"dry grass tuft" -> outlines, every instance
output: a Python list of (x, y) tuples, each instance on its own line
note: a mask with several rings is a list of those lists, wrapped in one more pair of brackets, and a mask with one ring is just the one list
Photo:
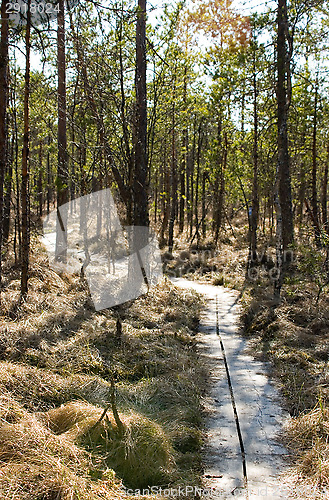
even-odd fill
[(123, 436), (120, 434), (110, 409), (103, 420), (98, 422), (103, 410), (81, 402), (73, 402), (51, 410), (44, 415), (48, 426), (55, 433), (66, 437), (86, 448), (95, 455), (99, 455), (107, 466), (114, 469), (123, 479), (126, 485), (135, 488), (144, 488), (150, 485), (166, 484), (170, 479), (173, 463), (173, 451), (166, 435), (160, 425), (153, 421), (136, 413), (120, 416), (125, 430)]
[(295, 453), (297, 457), (295, 468), (300, 480), (306, 480), (309, 487), (314, 490), (319, 489), (319, 498), (322, 498), (321, 489), (329, 487), (329, 409), (325, 407), (320, 403), (312, 410), (290, 420), (287, 425), (287, 433), (288, 445)]
[[(47, 428), (39, 418), (34, 414), (19, 412), (15, 419), (15, 423), (2, 422), (0, 429), (0, 491), (5, 492), (7, 498), (24, 500), (49, 499), (67, 500), (72, 499), (97, 499), (106, 498), (102, 495), (98, 484), (92, 481), (89, 473), (93, 470), (94, 465), (90, 456), (82, 448), (77, 446), (65, 436), (57, 436)], [(115, 482), (113, 474), (112, 484), (108, 484), (108, 498), (116, 498), (115, 490), (119, 490), (120, 482)], [(110, 495), (113, 488), (113, 497)]]

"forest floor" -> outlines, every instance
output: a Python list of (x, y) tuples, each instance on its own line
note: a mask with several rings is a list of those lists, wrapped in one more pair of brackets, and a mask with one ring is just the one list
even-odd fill
[[(203, 422), (201, 400), (207, 388), (207, 371), (199, 362), (195, 338), (202, 301), (196, 293), (177, 289), (165, 278), (148, 294), (122, 307), (95, 312), (89, 297), (88, 286), (76, 275), (60, 275), (49, 269), (46, 254), (34, 240), (29, 284), (30, 288), (27, 300), (19, 305), (19, 270), (15, 267), (12, 255), (8, 255), (5, 263), (0, 320), (0, 498), (15, 500), (80, 500), (128, 498), (129, 490), (147, 490), (149, 485), (155, 485), (154, 494), (159, 493), (159, 488), (170, 484), (171, 488), (200, 485), (202, 432)], [(111, 380), (116, 381), (114, 403), (100, 422), (104, 410), (113, 396)], [(117, 318), (121, 317), (121, 330)]]
[[(176, 289), (166, 278), (149, 293), (121, 308), (95, 312), (85, 282), (77, 275), (57, 274), (49, 268), (46, 254), (35, 239), (31, 260), (30, 289), (27, 301), (18, 306), (19, 292), (19, 271), (10, 252), (5, 263), (0, 320), (0, 498), (16, 500), (39, 500), (125, 498), (127, 492), (122, 485), (135, 489), (144, 488), (150, 484), (174, 487), (201, 484), (204, 411), (201, 403), (210, 391), (208, 367), (201, 362), (195, 335), (203, 300), (194, 293)], [(329, 393), (328, 357), (329, 299), (322, 273), (323, 256), (300, 244), (296, 247), (290, 273), (286, 277), (280, 302), (273, 301), (273, 286), (270, 277), (275, 250), (271, 242), (261, 242), (266, 252), (253, 275), (246, 278), (247, 247), (243, 222), (227, 228), (219, 243), (219, 250), (215, 251), (212, 242), (201, 242), (186, 249), (186, 238), (177, 241), (174, 258), (164, 254), (165, 266), (169, 276), (180, 275), (239, 290), (241, 307), (241, 334), (247, 338), (250, 352), (256, 359), (270, 362), (272, 377), (277, 381), (284, 399), (284, 408), (292, 415), (285, 430), (285, 445), (295, 458), (289, 476), (295, 485), (296, 498), (329, 498), (325, 490), (329, 483)], [(112, 397), (111, 379), (115, 381), (116, 395), (113, 408), (117, 407), (124, 432), (120, 431), (117, 420), (110, 408), (105, 417), (98, 422)], [(118, 326), (118, 316), (122, 323), (122, 334)], [(313, 496), (304, 496), (307, 489)]]
[(271, 278), (275, 259), (274, 240), (266, 240), (261, 234), (259, 239), (260, 259), (248, 277), (246, 269), (248, 247), (245, 239), (246, 227), (239, 221), (234, 225), (226, 228), (215, 251), (212, 241), (200, 240), (199, 249), (195, 243), (186, 250), (186, 238), (182, 237), (173, 256), (164, 255), (168, 274), (172, 276), (183, 276), (193, 280), (206, 282), (238, 290), (241, 305), (240, 332), (247, 339), (249, 351), (257, 360), (269, 362), (270, 375), (278, 386), (283, 397), (283, 405), (291, 417), (285, 427), (284, 441), (293, 458), (293, 464), (289, 471), (289, 481), (295, 485), (295, 498), (305, 499), (310, 498), (329, 499), (329, 361), (329, 298), (325, 264), (325, 251), (314, 252), (313, 246), (308, 243), (312, 237), (309, 228), (305, 228), (303, 234), (298, 234), (289, 271), (285, 277), (280, 301), (273, 298), (273, 282)]

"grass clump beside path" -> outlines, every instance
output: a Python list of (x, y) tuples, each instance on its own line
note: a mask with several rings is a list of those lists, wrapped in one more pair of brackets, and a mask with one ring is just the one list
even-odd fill
[[(75, 275), (58, 275), (49, 269), (45, 256), (39, 250), (34, 252), (31, 267), (30, 291), (26, 301), (18, 307), (19, 277), (8, 259), (6, 264), (0, 321), (0, 498), (18, 500), (116, 499), (126, 497), (122, 486), (141, 489), (150, 486), (179, 486), (199, 484), (202, 435), (201, 398), (207, 375), (199, 364), (194, 337), (201, 306), (201, 300), (195, 293), (174, 288), (166, 278), (147, 295), (122, 307), (95, 313), (85, 284)], [(112, 380), (115, 380), (115, 401), (123, 427), (121, 432), (110, 408), (100, 422), (104, 408), (111, 402)]]

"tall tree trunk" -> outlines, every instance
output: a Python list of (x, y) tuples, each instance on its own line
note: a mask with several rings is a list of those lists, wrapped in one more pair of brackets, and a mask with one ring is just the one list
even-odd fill
[(282, 219), (282, 239), (283, 251), (287, 249), (293, 242), (293, 222), (292, 201), (291, 188), (290, 161), (288, 147), (288, 113), (290, 101), (290, 58), (287, 51), (287, 34), (288, 30), (287, 15), (287, 5), (286, 0), (278, 0), (278, 23), (277, 46), (277, 107), (278, 129), (278, 188), (280, 208)]
[(202, 237), (205, 238), (206, 236), (206, 228), (207, 230), (206, 223), (206, 182), (207, 174), (205, 170), (204, 169), (202, 176), (202, 201), (201, 199), (202, 213), (201, 215), (202, 219)]
[(25, 299), (28, 291), (29, 248), (30, 244), (29, 231), (29, 175), (28, 169), (29, 155), (29, 107), (30, 85), (30, 46), (31, 24), (31, 0), (28, 0), (27, 13), (27, 19), (25, 39), (26, 53), (25, 85), (24, 94), (24, 133), (23, 140), (22, 163), (21, 199), (22, 212), (21, 229), (22, 227), (21, 250), (21, 299)]
[(39, 149), (39, 169), (37, 182), (38, 202), (38, 214), (40, 218), (42, 217), (43, 213), (43, 182), (42, 161), (42, 152), (43, 154), (42, 142), (40, 142)]
[(194, 212), (195, 224), (197, 240), (197, 246), (199, 247), (200, 240), (199, 221), (199, 195), (200, 173), (200, 165), (202, 146), (203, 140), (202, 123), (202, 119), (199, 124), (198, 133), (198, 138), (197, 155), (196, 162), (197, 170), (196, 174), (195, 193), (195, 199)]
[(138, 0), (137, 24), (136, 29), (136, 72), (135, 77), (136, 99), (136, 113), (135, 162), (133, 186), (134, 209), (134, 225), (148, 227), (149, 223), (148, 190), (148, 172), (147, 149), (147, 97), (146, 74), (146, 0)]
[[(119, 75), (120, 81), (120, 88), (121, 96), (120, 101), (121, 119), (123, 131), (123, 141), (125, 153), (125, 158), (128, 174), (128, 181), (129, 191), (133, 190), (134, 168), (134, 151), (131, 147), (126, 112), (126, 101), (124, 75), (124, 65), (122, 47), (123, 49), (123, 11), (121, 20), (120, 18), (118, 33), (119, 40), (119, 63), (120, 71)], [(134, 215), (133, 212), (134, 209), (133, 204), (133, 197), (129, 195), (127, 202), (127, 225), (132, 225)], [(144, 130), (142, 141), (142, 146), (145, 147), (145, 141), (147, 142), (146, 130)], [(142, 92), (146, 93), (146, 89), (143, 87)], [(137, 60), (137, 45), (136, 47), (136, 62)], [(147, 130), (147, 124), (142, 124)], [(137, 86), (136, 88), (136, 101), (137, 99)], [(141, 67), (141, 73), (145, 70)], [(147, 170), (147, 159), (146, 162), (146, 167), (144, 166)], [(146, 96), (142, 98), (146, 101)], [(141, 113), (145, 113), (144, 108)], [(142, 79), (145, 77), (142, 74)], [(135, 126), (138, 126), (137, 121)], [(133, 131), (136, 135), (136, 130)], [(138, 43), (136, 37), (136, 43)], [(136, 73), (136, 79), (137, 77), (137, 71)], [(147, 173), (143, 175), (147, 175)]]
[[(301, 231), (301, 227), (303, 219), (304, 210), (304, 206), (306, 193), (306, 167), (305, 162), (303, 159), (300, 164), (299, 177), (298, 200), (297, 214), (299, 231)], [(306, 134), (306, 130), (304, 129), (301, 135), (301, 148), (303, 149), (305, 148)]]
[[(185, 207), (186, 194), (185, 191), (185, 176), (187, 176), (187, 164), (188, 144), (188, 140), (187, 123), (185, 122), (184, 129), (182, 133), (182, 157), (180, 177), (180, 191), (179, 214), (179, 232), (182, 233), (184, 229)], [(184, 108), (185, 114), (187, 107), (187, 67), (185, 64), (184, 71), (184, 81), (183, 98)]]
[(181, 171), (180, 174), (180, 191), (179, 212), (179, 232), (182, 233), (184, 229), (185, 207), (185, 177), (186, 173), (185, 160), (182, 165)]
[(8, 240), (10, 231), (10, 219), (11, 211), (12, 189), (13, 162), (14, 155), (14, 151), (15, 139), (14, 134), (11, 141), (10, 152), (8, 150), (8, 157), (7, 168), (6, 179), (4, 184), (5, 188), (4, 205), (3, 210), (3, 241), (5, 242)]
[(329, 142), (328, 140), (327, 147), (327, 155), (324, 172), (322, 190), (322, 198), (321, 202), (322, 206), (322, 221), (324, 228), (327, 233), (329, 233), (328, 217), (327, 202), (328, 182), (328, 178), (329, 156)]
[[(16, 192), (16, 213), (15, 222), (14, 245), (15, 265), (18, 266), (18, 262), (21, 261), (22, 242), (21, 237), (21, 215), (20, 190), (19, 167), (19, 152), (18, 131), (17, 122), (16, 103), (14, 103), (14, 109), (13, 113), (14, 121), (15, 148), (15, 170)], [(17, 250), (17, 241), (18, 243), (18, 253)], [(15, 92), (14, 97), (15, 99)]]
[(253, 95), (254, 99), (253, 108), (254, 127), (253, 148), (253, 178), (252, 201), (252, 206), (250, 218), (250, 242), (249, 265), (257, 260), (257, 233), (259, 210), (258, 185), (258, 118), (257, 99), (258, 95), (257, 88), (256, 63), (256, 45), (254, 40), (253, 63)]
[[(146, 47), (146, 0), (138, 0), (136, 31), (136, 63), (135, 80), (136, 110), (134, 150), (133, 195), (133, 226), (146, 228), (143, 231), (139, 230), (134, 231), (132, 240), (133, 246), (133, 250), (137, 256), (139, 269), (142, 273), (144, 282), (149, 290), (148, 274), (141, 259), (140, 250), (148, 246), (149, 240), (149, 206), (148, 193), (149, 179), (147, 147), (148, 143), (147, 138), (147, 91), (146, 74), (147, 70)], [(147, 254), (143, 259), (148, 261)]]
[(193, 133), (192, 150), (191, 152), (189, 172), (190, 176), (190, 196), (189, 213), (188, 211), (189, 217), (189, 228), (190, 238), (192, 238), (193, 232), (193, 203), (195, 190), (194, 181), (195, 159), (196, 146), (197, 124), (197, 120), (196, 115), (194, 119), (193, 129)]
[(221, 113), (218, 119), (217, 130), (217, 155), (218, 175), (216, 174), (213, 197), (214, 202), (213, 207), (213, 231), (215, 235), (215, 241), (217, 245), (219, 235), (219, 231), (221, 224), (222, 206), (220, 198), (221, 194), (220, 195), (222, 184), (222, 159), (223, 155), (222, 150), (222, 115)]
[(49, 215), (50, 211), (50, 206), (52, 198), (52, 179), (51, 172), (50, 157), (50, 153), (49, 148), (51, 140), (50, 135), (48, 135), (48, 141), (47, 139), (48, 144), (47, 159), (47, 215)]
[(154, 223), (156, 226), (157, 220), (158, 205), (159, 191), (159, 176), (158, 167), (156, 167), (155, 172), (155, 182), (154, 201)]
[(186, 133), (186, 213), (187, 225), (190, 225), (191, 202), (191, 156), (189, 152), (189, 130), (187, 126)]
[(163, 192), (165, 193), (162, 198), (163, 205), (162, 209), (163, 215), (160, 233), (160, 242), (162, 246), (166, 243), (165, 239), (165, 235), (168, 225), (170, 214), (170, 173), (169, 168), (167, 162), (167, 140), (165, 139), (163, 151), (164, 155), (163, 160), (163, 169), (164, 173), (163, 178)]
[(7, 114), (8, 88), (8, 15), (6, 12), (7, 8), (7, 4), (6, 0), (2, 0), (1, 9), (1, 31), (0, 54), (0, 293), (1, 295), (2, 277), (2, 254), (3, 232), (3, 194), (4, 178), (6, 169), (7, 151), (7, 128), (6, 124)]
[(224, 206), (225, 188), (225, 172), (227, 164), (228, 146), (227, 132), (225, 132), (224, 137), (224, 148), (220, 160), (219, 183), (219, 187), (217, 196), (218, 204), (216, 208), (217, 211), (216, 216), (216, 220), (215, 241), (217, 245), (219, 235), (219, 229), (221, 228), (222, 224)]
[(59, 210), (61, 206), (65, 205), (68, 201), (69, 187), (67, 143), (66, 108), (66, 68), (65, 45), (65, 13), (64, 0), (59, 0), (58, 7), (59, 8), (57, 18), (58, 25), (57, 32), (57, 56), (58, 78), (58, 156), (57, 179), (57, 222), (55, 259), (60, 262), (66, 263), (67, 259), (67, 206)]
[(171, 167), (171, 204), (169, 225), (168, 238), (168, 250), (171, 254), (173, 250), (174, 240), (174, 228), (177, 211), (177, 170), (176, 147), (176, 127), (175, 104), (175, 87), (174, 89), (173, 107), (172, 118), (172, 144)]
[(317, 187), (317, 124), (318, 102), (318, 76), (316, 77), (315, 90), (314, 106), (313, 123), (312, 146), (312, 196), (311, 201), (313, 216), (315, 231), (315, 238), (317, 246), (321, 245), (319, 230), (318, 202)]

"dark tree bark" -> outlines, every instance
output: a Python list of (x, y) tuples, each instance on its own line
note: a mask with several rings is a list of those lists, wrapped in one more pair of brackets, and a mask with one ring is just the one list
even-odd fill
[(164, 142), (163, 153), (163, 182), (162, 191), (164, 194), (162, 197), (162, 212), (163, 216), (162, 221), (160, 233), (160, 244), (165, 245), (166, 243), (165, 238), (165, 234), (167, 230), (170, 214), (170, 173), (169, 168), (167, 162), (167, 142), (166, 138)]
[(221, 224), (222, 207), (220, 199), (221, 195), (220, 193), (222, 190), (222, 159), (223, 155), (222, 150), (222, 115), (221, 113), (218, 119), (217, 130), (217, 154), (218, 174), (215, 179), (213, 197), (214, 202), (213, 207), (213, 232), (215, 235), (215, 241), (217, 245), (219, 235), (219, 231)]
[(3, 194), (4, 178), (6, 169), (7, 149), (7, 128), (6, 124), (7, 114), (8, 88), (8, 15), (6, 12), (7, 5), (6, 0), (2, 0), (1, 9), (1, 19), (2, 17), (1, 28), (0, 55), (0, 292), (1, 294), (2, 276), (2, 254), (3, 232)]
[(40, 218), (42, 217), (43, 213), (43, 182), (42, 161), (43, 155), (42, 141), (39, 146), (39, 167), (37, 183), (37, 187), (38, 207), (38, 214)]
[(12, 198), (12, 187), (13, 165), (15, 138), (13, 134), (11, 141), (10, 151), (8, 151), (8, 157), (6, 177), (4, 185), (5, 189), (4, 201), (3, 216), (3, 241), (7, 242), (9, 237), (10, 229), (11, 202)]
[(49, 148), (51, 141), (50, 134), (47, 141), (48, 142), (47, 161), (47, 215), (49, 215), (50, 211), (50, 206), (52, 199), (52, 177), (51, 172), (50, 157), (50, 153)]
[(185, 180), (186, 170), (185, 163), (184, 161), (180, 174), (180, 190), (179, 211), (179, 232), (182, 233), (184, 229), (185, 209)]
[(313, 219), (315, 222), (315, 239), (317, 246), (321, 246), (320, 234), (317, 228), (319, 228), (318, 200), (317, 187), (317, 125), (318, 103), (318, 77), (316, 78), (315, 89), (314, 109), (313, 118), (313, 123), (312, 146), (312, 195), (311, 202), (313, 215)]
[(250, 242), (249, 265), (257, 261), (257, 233), (259, 213), (258, 183), (258, 118), (257, 99), (258, 95), (257, 88), (256, 63), (256, 46), (254, 46), (253, 57), (253, 96), (254, 100), (253, 107), (254, 130), (253, 145), (253, 178), (252, 201), (252, 206), (250, 218)]
[(30, 244), (29, 225), (29, 173), (28, 169), (29, 159), (29, 108), (30, 86), (30, 47), (31, 25), (31, 14), (30, 10), (31, 4), (31, 0), (28, 0), (27, 13), (27, 21), (25, 38), (26, 54), (25, 82), (24, 95), (24, 133), (23, 140), (22, 163), (21, 199), (22, 213), (21, 227), (22, 231), (21, 244), (21, 299), (25, 299), (28, 291), (29, 248)]
[[(119, 62), (120, 72), (119, 76), (120, 80), (120, 90), (121, 94), (120, 105), (121, 117), (123, 133), (123, 144), (125, 157), (125, 161), (127, 165), (129, 189), (132, 189), (134, 170), (134, 151), (130, 144), (130, 139), (128, 126), (128, 122), (126, 114), (126, 97), (125, 93), (124, 70), (124, 65), (122, 49), (123, 43), (123, 23), (121, 18), (118, 31), (119, 51)], [(127, 200), (127, 225), (132, 225), (134, 215), (133, 212), (133, 197), (129, 196)], [(148, 141), (145, 135), (144, 141)], [(135, 126), (137, 126), (136, 122)], [(137, 72), (136, 77), (137, 79)]]
[(172, 115), (172, 143), (171, 166), (171, 203), (169, 224), (168, 239), (168, 250), (171, 254), (173, 250), (174, 238), (174, 228), (177, 212), (176, 207), (177, 209), (177, 169), (176, 146), (176, 135), (175, 96), (175, 88), (174, 90), (173, 108)]
[[(288, 39), (288, 31), (287, 4), (286, 0), (278, 0), (277, 29), (277, 110), (277, 122), (278, 132), (277, 136), (278, 152), (276, 191), (275, 199), (277, 219), (276, 249), (277, 263), (276, 275), (274, 281), (274, 293), (275, 297), (279, 298), (283, 281), (284, 263), (284, 258), (285, 252), (293, 242), (294, 237), (292, 203), (291, 187), (290, 164), (288, 145), (288, 113), (291, 97), (291, 87), (290, 60), (292, 53), (292, 41)], [(288, 40), (290, 49), (288, 55), (287, 46)]]
[(288, 31), (287, 12), (287, 4), (286, 0), (278, 0), (278, 15), (277, 22), (278, 26), (277, 43), (277, 107), (278, 129), (278, 190), (280, 207), (282, 218), (282, 239), (283, 251), (287, 249), (293, 242), (293, 222), (292, 201), (291, 188), (290, 161), (288, 147), (288, 113), (290, 101), (291, 84), (290, 79), (290, 56), (287, 50), (287, 35)]
[(57, 178), (57, 221), (56, 244), (55, 257), (57, 261), (65, 263), (67, 259), (67, 210), (63, 209), (59, 212), (59, 208), (68, 202), (69, 193), (67, 139), (67, 130), (66, 119), (67, 115), (66, 106), (66, 67), (65, 44), (65, 13), (64, 0), (59, 0), (59, 9), (57, 17), (58, 26), (57, 31), (57, 56), (58, 78), (58, 155)]
[(189, 130), (187, 127), (186, 132), (186, 147), (187, 145), (186, 154), (186, 215), (187, 225), (190, 225), (191, 213), (191, 157), (189, 149)]
[(155, 171), (155, 175), (154, 202), (154, 224), (158, 223), (157, 222), (158, 203), (159, 193), (159, 175), (158, 168), (156, 168)]
[(193, 126), (193, 137), (191, 154), (189, 164), (190, 188), (190, 202), (188, 206), (189, 228), (189, 235), (191, 239), (193, 235), (193, 203), (195, 190), (194, 179), (196, 148), (197, 124), (197, 118), (195, 115)]
[[(15, 222), (14, 241), (14, 245), (15, 265), (18, 266), (18, 261), (22, 262), (21, 261), (22, 242), (21, 237), (21, 215), (20, 190), (19, 167), (19, 153), (18, 130), (17, 123), (16, 102), (13, 107), (14, 109), (13, 113), (14, 123), (15, 147), (15, 164), (14, 166), (15, 170), (16, 192), (16, 213)], [(15, 92), (14, 94), (14, 100), (15, 98)], [(18, 252), (16, 251), (18, 246)]]
[[(301, 225), (303, 220), (304, 210), (304, 206), (306, 194), (306, 168), (304, 159), (303, 158), (300, 165), (299, 176), (298, 201), (297, 213), (299, 230), (301, 229)], [(304, 129), (301, 136), (301, 148), (305, 149), (306, 134), (306, 130)]]
[(198, 143), (197, 150), (196, 165), (197, 169), (196, 171), (195, 192), (195, 196), (194, 213), (196, 233), (197, 240), (197, 244), (199, 247), (200, 239), (200, 235), (199, 226), (200, 228), (199, 219), (199, 195), (200, 173), (200, 168), (201, 156), (203, 141), (202, 121), (201, 119), (198, 129)]
[(219, 231), (222, 225), (224, 205), (225, 189), (225, 174), (227, 163), (228, 147), (228, 143), (227, 132), (225, 132), (224, 137), (224, 145), (222, 153), (220, 155), (220, 161), (219, 170), (218, 177), (219, 175), (218, 184), (218, 193), (216, 193), (217, 199), (216, 197), (217, 203), (216, 210), (215, 217), (216, 215), (215, 222), (215, 241), (217, 245), (219, 235)]
[[(182, 233), (184, 229), (185, 215), (185, 205), (186, 197), (185, 188), (186, 190), (185, 181), (185, 175), (187, 178), (188, 172), (187, 173), (188, 151), (188, 137), (187, 124), (186, 124), (182, 133), (182, 157), (180, 177), (180, 190), (179, 213), (179, 232)], [(186, 113), (187, 97), (187, 68), (185, 64), (184, 71), (184, 86), (183, 95), (184, 109)]]
[(147, 98), (146, 75), (146, 0), (138, 0), (138, 4), (136, 34), (136, 68), (135, 79), (136, 99), (135, 162), (133, 185), (134, 211), (134, 226), (149, 226), (148, 187), (148, 171), (147, 148)]
[(206, 228), (207, 230), (206, 223), (206, 184), (207, 174), (205, 170), (204, 170), (202, 174), (202, 196), (201, 200), (202, 212), (201, 216), (202, 218), (202, 237), (205, 238), (206, 236)]
[(324, 228), (327, 233), (329, 233), (328, 218), (327, 202), (328, 182), (328, 178), (329, 156), (329, 143), (328, 141), (327, 148), (327, 155), (324, 172), (322, 190), (322, 198), (321, 202), (322, 208), (322, 221)]

